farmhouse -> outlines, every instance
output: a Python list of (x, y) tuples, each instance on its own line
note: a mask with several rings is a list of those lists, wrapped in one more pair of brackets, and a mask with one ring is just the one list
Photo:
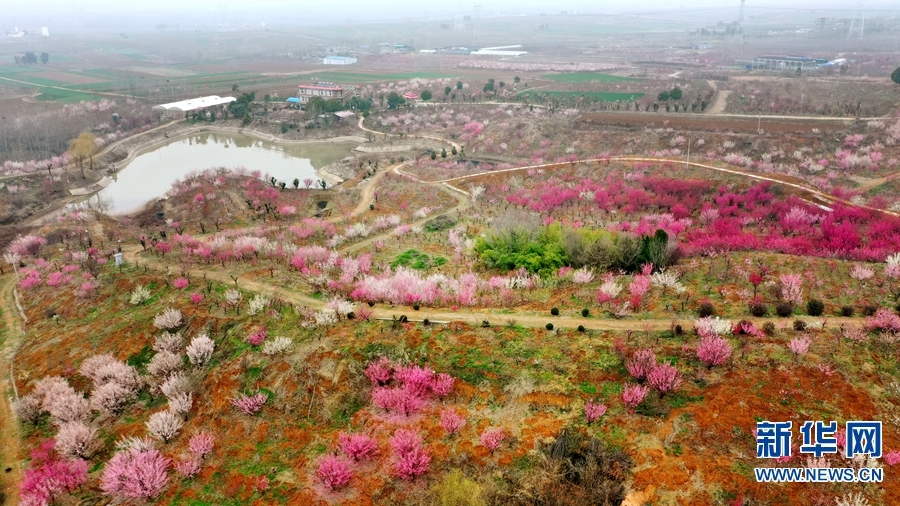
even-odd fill
[(826, 63), (826, 60), (813, 58), (805, 56), (761, 56), (756, 58), (752, 61), (751, 68), (755, 70), (795, 70), (799, 67), (801, 70), (810, 69), (814, 69), (821, 64)]
[(312, 98), (317, 96), (326, 100), (337, 99), (343, 102), (356, 94), (356, 87), (347, 85), (339, 85), (327, 82), (320, 82), (314, 85), (299, 85), (297, 98), (301, 104), (308, 102)]
[(323, 58), (323, 64), (328, 65), (346, 65), (353, 64), (357, 62), (357, 58), (352, 57), (338, 56), (327, 56)]

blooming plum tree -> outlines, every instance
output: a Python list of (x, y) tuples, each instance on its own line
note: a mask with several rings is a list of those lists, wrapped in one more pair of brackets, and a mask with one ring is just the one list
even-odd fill
[(64, 460), (55, 449), (55, 442), (52, 438), (40, 444), (38, 448), (32, 451), (30, 467), (24, 471), (20, 487), (20, 505), (49, 505), (55, 499), (63, 494), (72, 492), (87, 481), (88, 463), (82, 459)]
[(656, 357), (653, 349), (642, 349), (636, 351), (632, 356), (625, 364), (626, 368), (633, 378), (642, 382), (656, 365)]
[(726, 362), (732, 355), (733, 348), (727, 340), (721, 337), (713, 335), (701, 338), (697, 348), (697, 357), (710, 369), (714, 366), (720, 365)]
[(647, 382), (659, 392), (660, 396), (664, 396), (678, 388), (682, 382), (681, 374), (674, 365), (666, 363), (655, 364), (647, 375)]
[(499, 448), (502, 443), (506, 438), (506, 434), (503, 428), (489, 428), (481, 433), (480, 438), (482, 445), (492, 453)]
[(371, 459), (377, 452), (377, 442), (372, 438), (362, 434), (351, 434), (341, 433), (339, 436), (339, 444), (342, 450), (351, 458), (356, 461)]
[(124, 501), (131, 499), (152, 499), (158, 496), (165, 488), (168, 483), (168, 469), (171, 463), (169, 459), (163, 456), (155, 448), (145, 450), (131, 449), (116, 453), (105, 466), (102, 473), (100, 486), (104, 493)]
[(319, 458), (316, 475), (328, 489), (333, 491), (341, 489), (348, 485), (352, 477), (352, 472), (350, 464), (346, 459), (333, 455), (327, 455)]
[(188, 446), (189, 451), (198, 458), (202, 459), (209, 455), (212, 451), (214, 446), (214, 437), (206, 431), (202, 431), (195, 434), (190, 438)]
[(630, 383), (624, 386), (622, 395), (622, 399), (627, 409), (632, 410), (638, 406), (644, 399), (649, 392), (649, 387), (647, 386)]
[(258, 413), (266, 402), (268, 398), (267, 394), (261, 392), (250, 396), (243, 394), (236, 398), (232, 399), (232, 404), (245, 414), (254, 415)]
[(465, 424), (467, 420), (461, 416), (452, 408), (446, 408), (441, 413), (440, 426), (449, 434), (456, 434)]
[(588, 424), (590, 424), (600, 419), (604, 415), (607, 410), (606, 406), (600, 403), (595, 402), (592, 400), (585, 402), (584, 409), (585, 417)]
[(164, 442), (168, 442), (178, 434), (184, 423), (183, 418), (170, 409), (157, 412), (151, 415), (146, 423), (147, 430), (152, 436)]

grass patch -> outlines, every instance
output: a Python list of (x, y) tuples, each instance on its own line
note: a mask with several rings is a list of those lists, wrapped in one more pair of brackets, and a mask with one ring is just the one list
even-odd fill
[(63, 90), (52, 88), (41, 88), (36, 98), (38, 101), (51, 101), (73, 103), (84, 101), (98, 101), (102, 98), (89, 93), (85, 93), (76, 91)]
[(576, 72), (572, 73), (552, 74), (543, 75), (542, 78), (560, 82), (571, 83), (581, 83), (594, 81), (604, 83), (633, 82), (642, 81), (638, 78), (634, 78), (618, 76), (608, 74), (589, 72)]
[(582, 97), (599, 102), (608, 101), (612, 102), (619, 101), (633, 101), (643, 96), (643, 93), (631, 93), (599, 92), (575, 91), (568, 92), (558, 91), (542, 91), (528, 90), (520, 93), (520, 95), (528, 95), (536, 97), (545, 96), (549, 98), (560, 98), (565, 99)]
[(445, 264), (449, 261), (443, 257), (438, 257), (431, 259), (427, 254), (421, 253), (414, 249), (410, 249), (399, 255), (395, 259), (391, 264), (392, 270), (400, 266), (420, 270), (426, 270), (434, 266), (440, 266)]

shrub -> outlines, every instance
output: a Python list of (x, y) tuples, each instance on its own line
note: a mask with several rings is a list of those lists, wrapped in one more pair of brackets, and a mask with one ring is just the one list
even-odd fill
[(350, 482), (352, 475), (350, 464), (347, 460), (333, 455), (327, 455), (319, 459), (316, 474), (323, 484), (331, 490), (338, 490), (346, 486)]
[(759, 317), (763, 317), (767, 314), (768, 310), (767, 305), (763, 303), (758, 302), (750, 305), (750, 312), (752, 316)]
[(552, 316), (558, 316), (559, 314), (559, 310), (557, 307), (553, 307), (550, 312)]
[(581, 315), (586, 318), (589, 317), (590, 313), (590, 310), (586, 308), (585, 308), (581, 310)]
[(420, 305), (417, 303), (416, 303), (412, 306), (415, 311), (419, 311), (420, 309)]
[(182, 475), (189, 478), (193, 477), (201, 470), (201, 464), (199, 458), (192, 456), (176, 462), (173, 466), (177, 472)]
[(399, 388), (385, 387), (375, 387), (372, 391), (372, 403), (376, 406), (386, 411), (407, 416), (419, 410), (425, 402), (409, 385), (405, 385)]
[(794, 321), (794, 329), (798, 332), (802, 332), (807, 329), (806, 328), (806, 322), (802, 320), (798, 319)]
[(825, 308), (823, 302), (817, 299), (810, 299), (807, 303), (807, 313), (811, 316), (821, 316), (823, 313)]
[(578, 325), (577, 330), (578, 332), (583, 333), (586, 331), (584, 325)]
[(843, 307), (842, 305), (840, 312), (842, 317), (850, 317), (854, 316), (855, 312), (855, 308), (853, 306), (845, 305)]
[(545, 326), (546, 330), (552, 330), (554, 329), (554, 325), (551, 323), (547, 323)]
[(707, 317), (712, 317), (715, 313), (715, 309), (712, 303), (708, 301), (705, 301), (700, 304), (698, 311), (698, 316), (702, 318)]
[(484, 328), (490, 328), (490, 322), (487, 320), (483, 320), (481, 324), (481, 327)]
[(769, 321), (763, 324), (763, 332), (767, 335), (772, 335), (775, 333), (776, 329), (775, 325), (773, 322)]
[(776, 314), (780, 317), (788, 317), (792, 315), (794, 308), (792, 303), (785, 301), (781, 301), (776, 306)]
[(438, 482), (433, 485), (431, 489), (433, 500), (432, 504), (436, 504), (440, 506), (486, 506), (487, 503), (481, 497), (482, 487), (475, 481), (466, 477), (459, 469), (454, 469), (449, 472)]
[(874, 305), (868, 304), (862, 307), (862, 311), (863, 316), (869, 317), (875, 315), (878, 309), (878, 307)]
[(684, 334), (684, 331), (682, 325), (678, 324), (674, 326), (674, 333), (676, 336), (680, 336)]

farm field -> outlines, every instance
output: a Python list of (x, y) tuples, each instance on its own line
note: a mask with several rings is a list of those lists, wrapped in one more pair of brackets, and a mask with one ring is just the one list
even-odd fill
[(598, 73), (589, 73), (584, 73), (545, 74), (541, 78), (567, 83), (574, 83), (595, 82), (605, 83), (636, 82), (641, 79)]

